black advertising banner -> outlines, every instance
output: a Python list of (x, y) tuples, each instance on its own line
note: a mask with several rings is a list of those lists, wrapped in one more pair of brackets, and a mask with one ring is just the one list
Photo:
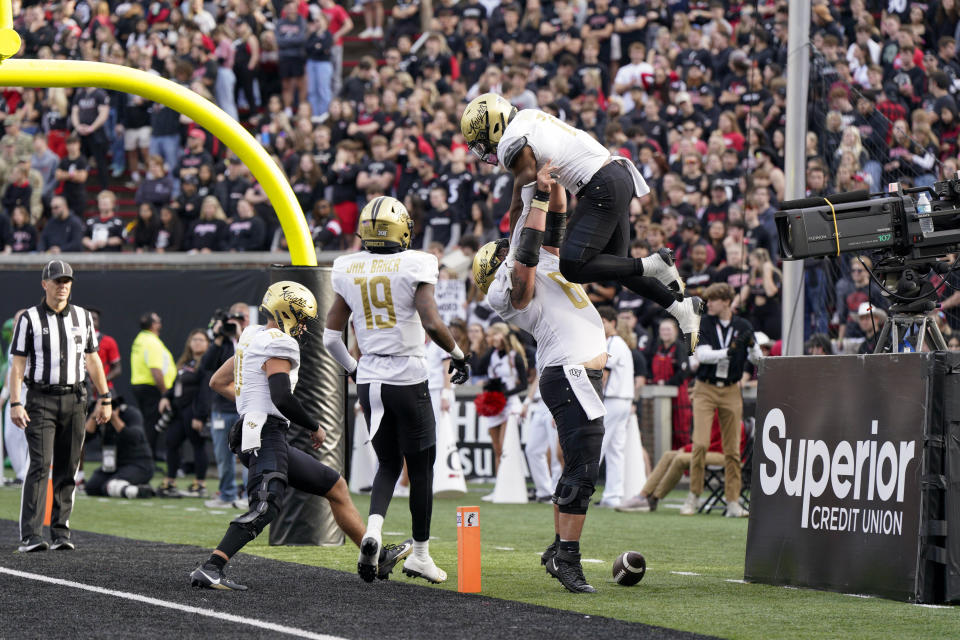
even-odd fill
[(762, 362), (758, 392), (752, 492), (745, 569), (746, 580), (775, 584), (785, 584), (917, 601), (921, 524), (921, 482), (925, 425), (931, 420), (933, 354), (904, 354), (900, 355), (767, 358)]
[[(257, 307), (269, 282), (267, 268), (217, 269), (88, 269), (79, 264), (74, 266), (75, 279), (71, 301), (81, 306), (101, 309), (101, 330), (116, 340), (121, 354), (123, 371), (114, 383), (120, 395), (128, 395), (130, 374), (130, 347), (139, 330), (139, 318), (145, 312), (154, 311), (160, 314), (164, 325), (160, 337), (176, 359), (181, 354), (190, 331), (195, 328), (206, 328), (214, 309), (227, 307), (236, 302), (246, 302)], [(39, 268), (35, 271), (0, 271), (0, 290), (6, 295), (0, 296), (0, 324), (19, 309), (38, 304), (43, 297)]]

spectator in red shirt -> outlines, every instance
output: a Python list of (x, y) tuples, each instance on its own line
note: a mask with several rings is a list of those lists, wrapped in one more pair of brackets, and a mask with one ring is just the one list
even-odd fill
[(332, 91), (334, 95), (338, 95), (342, 86), (343, 46), (343, 37), (353, 29), (354, 25), (348, 12), (333, 0), (320, 0), (320, 6), (328, 21), (328, 30), (333, 34), (334, 44), (331, 50), (331, 57), (334, 67)]
[(113, 380), (117, 378), (122, 372), (122, 362), (118, 346), (114, 338), (100, 332), (100, 317), (101, 313), (99, 309), (89, 308), (91, 314), (99, 345), (98, 352), (100, 358), (103, 364), (104, 373), (111, 392), (114, 388)]

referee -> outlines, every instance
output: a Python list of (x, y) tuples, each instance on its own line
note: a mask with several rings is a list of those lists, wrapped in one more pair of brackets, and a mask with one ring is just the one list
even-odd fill
[[(73, 280), (72, 267), (62, 260), (53, 260), (43, 268), (41, 285), (46, 294), (40, 304), (24, 311), (16, 327), (12, 347), (10, 410), (13, 423), (26, 432), (30, 463), (23, 486), (20, 517), (20, 552), (44, 551), (49, 547), (41, 535), (46, 497), (48, 469), (53, 461), (53, 503), (51, 523), (52, 550), (72, 550), (76, 547), (70, 539), (69, 521), (75, 492), (75, 474), (79, 465), (84, 435), (86, 396), (83, 370), (88, 371), (102, 401), (96, 417), (98, 424), (110, 420), (112, 402), (99, 355), (96, 334), (89, 311), (69, 303)], [(22, 382), (26, 383), (28, 392), (25, 404), (20, 395)]]

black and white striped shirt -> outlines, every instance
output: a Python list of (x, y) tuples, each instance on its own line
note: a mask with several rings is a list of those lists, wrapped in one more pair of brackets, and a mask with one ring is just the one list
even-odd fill
[(76, 305), (69, 304), (57, 314), (43, 301), (39, 305), (27, 309), (22, 315), (15, 330), (11, 352), (15, 356), (23, 356), (27, 358), (24, 380), (27, 384), (70, 385), (81, 383), (85, 380), (85, 353), (97, 353), (98, 343), (90, 312)]

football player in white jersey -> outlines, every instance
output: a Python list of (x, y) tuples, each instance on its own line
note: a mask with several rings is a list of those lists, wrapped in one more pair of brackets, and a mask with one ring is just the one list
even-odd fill
[(486, 92), (469, 103), (461, 117), (461, 131), (471, 150), (485, 162), (499, 164), (514, 174), (514, 191), (509, 211), (511, 236), (523, 207), (521, 189), (536, 179), (538, 171), (548, 164), (556, 165), (556, 181), (564, 188), (577, 196), (577, 206), (568, 223), (565, 214), (548, 213), (545, 228), (545, 244), (559, 246), (559, 271), (570, 284), (615, 280), (636, 293), (661, 305), (677, 319), (681, 329), (689, 338), (691, 353), (696, 345), (704, 302), (698, 297), (684, 298), (682, 281), (674, 263), (672, 251), (665, 248), (641, 260), (628, 257), (630, 238), (629, 206), (632, 199), (649, 194), (649, 188), (633, 163), (628, 159), (614, 156), (587, 132), (572, 127), (550, 114), (534, 109), (517, 110), (504, 97)]
[[(410, 484), (410, 509), (412, 518), (413, 552), (404, 564), (403, 573), (435, 583), (446, 581), (446, 573), (435, 564), (428, 551), (433, 494), (433, 471), (436, 453), (436, 425), (427, 380), (425, 352), (425, 331), (442, 350), (450, 354), (452, 382), (460, 385), (469, 378), (469, 365), (437, 311), (434, 293), (439, 271), (435, 255), (409, 249), (413, 223), (404, 205), (393, 197), (381, 196), (369, 201), (359, 216), (357, 233), (364, 248), (359, 252), (338, 257), (333, 264), (332, 286), (336, 295), (327, 316), (323, 345), (356, 381), (359, 401), (363, 410), (379, 465), (372, 487), (367, 532), (361, 544), (357, 573), (372, 581), (380, 546), (383, 520), (405, 460)], [(345, 348), (342, 333), (351, 315), (361, 357), (358, 363)]]
[[(359, 547), (365, 531), (362, 520), (350, 497), (346, 482), (337, 472), (304, 452), (288, 445), (285, 433), (292, 423), (310, 431), (315, 449), (325, 440), (325, 431), (293, 395), (300, 365), (299, 339), (307, 331), (307, 322), (316, 319), (318, 303), (308, 288), (296, 282), (280, 281), (267, 288), (259, 312), (268, 319), (267, 325), (249, 325), (240, 336), (235, 353), (211, 376), (210, 387), (222, 396), (235, 401), (240, 418), (230, 430), (230, 446), (249, 470), (248, 485), (249, 511), (233, 520), (220, 543), (205, 563), (190, 574), (192, 586), (228, 590), (244, 590), (248, 588), (224, 576), (224, 567), (231, 557), (252, 540), (277, 516), (287, 486), (327, 498), (338, 526)], [(379, 577), (385, 580), (396, 563), (411, 552), (412, 540), (402, 544), (385, 547), (379, 559)]]
[(547, 210), (562, 212), (566, 209), (564, 189), (549, 176), (556, 168), (547, 163), (536, 175), (536, 184), (524, 187), (525, 206), (520, 217), (521, 231), (508, 240), (499, 240), (483, 246), (474, 258), (473, 274), (477, 287), (486, 294), (489, 304), (503, 319), (533, 334), (536, 341), (540, 394), (555, 420), (564, 462), (564, 469), (553, 495), (555, 539), (541, 557), (548, 572), (573, 593), (592, 593), (596, 591), (584, 578), (580, 557), (579, 541), (590, 501), (598, 477), (605, 411), (601, 397), (601, 378), (607, 357), (605, 336), (600, 316), (579, 284), (571, 283), (562, 275), (556, 244), (543, 245)]

